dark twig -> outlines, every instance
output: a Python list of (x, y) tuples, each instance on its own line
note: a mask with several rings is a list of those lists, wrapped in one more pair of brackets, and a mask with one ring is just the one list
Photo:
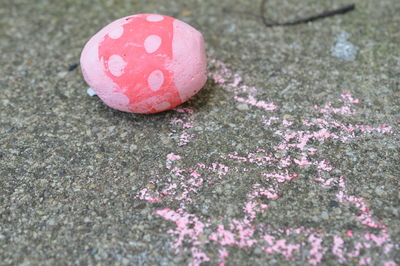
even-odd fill
[(268, 0), (261, 0), (260, 9), (260, 14), (262, 21), (266, 27), (272, 27), (268, 25), (270, 25), (270, 23), (268, 23), (265, 15), (265, 9), (267, 8), (265, 8), (267, 1)]
[(306, 23), (333, 16), (346, 13), (355, 10), (355, 4), (349, 4), (336, 9), (324, 11), (322, 13), (308, 17), (304, 18), (296, 19), (292, 21), (284, 22), (269, 22), (265, 16), (266, 6), (267, 0), (262, 0), (260, 6), (260, 15), (251, 12), (245, 11), (239, 11), (227, 9), (226, 8), (222, 11), (226, 12), (239, 14), (244, 15), (249, 15), (254, 17), (261, 18), (262, 22), (266, 27), (287, 26), (296, 25)]
[(268, 22), (265, 16), (265, 8), (267, 0), (262, 0), (260, 9), (260, 13), (264, 24), (268, 27), (281, 26), (287, 26), (301, 24), (310, 22), (329, 17), (341, 14), (344, 14), (351, 11), (355, 9), (355, 4), (351, 4), (343, 6), (337, 9), (325, 11), (319, 14), (304, 18), (297, 19), (293, 21), (285, 22), (280, 22), (268, 23)]

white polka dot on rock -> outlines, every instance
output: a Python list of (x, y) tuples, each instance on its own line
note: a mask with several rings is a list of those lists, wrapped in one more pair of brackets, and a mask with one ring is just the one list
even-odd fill
[(154, 14), (152, 15), (147, 16), (147, 21), (152, 22), (158, 22), (163, 20), (164, 19), (163, 16)]
[(110, 106), (119, 110), (122, 110), (128, 112), (130, 111), (129, 106), (129, 98), (125, 95), (121, 93), (115, 92), (110, 92), (112, 93), (108, 93), (107, 96), (109, 99), (109, 103), (108, 101), (109, 106)]
[(117, 55), (112, 55), (108, 60), (108, 68), (110, 72), (112, 75), (117, 77), (121, 76), (124, 72), (127, 64), (121, 56)]
[(151, 90), (155, 91), (159, 90), (162, 85), (164, 81), (164, 77), (163, 72), (159, 70), (155, 70), (149, 75), (148, 80), (148, 84), (151, 89)]
[(108, 34), (110, 38), (115, 39), (116, 39), (120, 38), (123, 34), (124, 31), (123, 26), (119, 26), (114, 29)]
[(161, 45), (162, 41), (161, 37), (160, 37), (157, 35), (151, 35), (147, 37), (144, 42), (144, 46), (147, 53), (153, 53), (158, 50), (158, 49)]

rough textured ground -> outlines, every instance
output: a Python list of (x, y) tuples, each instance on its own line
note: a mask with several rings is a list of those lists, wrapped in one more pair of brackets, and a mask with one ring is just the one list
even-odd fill
[[(368, 1), (357, 0), (355, 12), (308, 24), (281, 28), (267, 28), (255, 17), (223, 13), (222, 8), (226, 7), (258, 13), (259, 1), (230, 0), (210, 1), (183, 0), (169, 1), (97, 1), (1, 0), (0, 12), (0, 265), (51, 265), (77, 264), (116, 265), (176, 265), (195, 264), (263, 265), (348, 264), (397, 265), (400, 260), (399, 178), (400, 66), (399, 46), (400, 2), (396, 0)], [(145, 12), (171, 15), (190, 23), (204, 33), (209, 57), (209, 80), (203, 90), (181, 108), (155, 115), (134, 115), (111, 110), (94, 97), (89, 97), (79, 67), (69, 72), (69, 67), (78, 62), (82, 46), (97, 30), (114, 19), (131, 14)], [(303, 0), (291, 1), (271, 0), (268, 4), (268, 16), (276, 21), (309, 15), (348, 2)], [(345, 62), (330, 52), (339, 35), (345, 32), (351, 36), (346, 40), (358, 48), (355, 59)]]

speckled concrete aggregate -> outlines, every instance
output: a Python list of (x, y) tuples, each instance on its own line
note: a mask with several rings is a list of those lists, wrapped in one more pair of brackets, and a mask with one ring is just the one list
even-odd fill
[[(266, 28), (258, 17), (223, 12), (224, 8), (258, 13), (259, 1), (230, 0), (212, 1), (183, 0), (165, 1), (130, 1), (102, 0), (98, 1), (2, 0), (0, 10), (0, 265), (216, 265), (220, 264), (233, 265), (397, 265), (400, 261), (400, 191), (400, 136), (400, 48), (400, 2), (395, 0), (355, 0), (356, 11), (311, 23), (287, 27)], [(78, 65), (80, 53), (86, 41), (103, 26), (116, 19), (133, 13), (160, 13), (179, 18), (202, 31), (206, 40), (210, 74), (205, 88), (191, 100), (177, 109), (153, 115), (137, 115), (111, 110), (95, 97), (90, 97)], [(347, 1), (270, 0), (266, 15), (273, 20), (285, 20), (312, 14), (348, 3)], [(348, 33), (346, 41), (357, 48), (354, 56), (344, 60), (332, 53), (340, 35)]]

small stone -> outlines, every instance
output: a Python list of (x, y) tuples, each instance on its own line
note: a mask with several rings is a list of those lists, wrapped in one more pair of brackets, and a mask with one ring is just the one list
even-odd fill
[(226, 209), (226, 215), (229, 217), (234, 216), (236, 214), (236, 210), (233, 206), (229, 206), (229, 204)]
[(151, 236), (149, 234), (145, 234), (147, 235), (144, 235), (143, 240), (149, 242), (151, 241)]
[(69, 72), (74, 70), (80, 65), (78, 63), (74, 63), (74, 64), (69, 65), (67, 70), (68, 70)]
[(333, 208), (338, 207), (339, 207), (339, 203), (336, 201), (332, 200), (329, 202), (329, 206), (331, 207), (335, 207)]
[(130, 152), (132, 152), (136, 150), (138, 149), (136, 148), (138, 148), (136, 144), (131, 144), (129, 148)]
[(321, 218), (325, 220), (329, 219), (329, 214), (325, 211), (321, 213)]
[(358, 48), (347, 40), (350, 36), (347, 32), (343, 32), (337, 36), (335, 45), (331, 47), (331, 55), (338, 58), (339, 59), (345, 61), (351, 61), (355, 60), (358, 49)]
[(335, 208), (334, 211), (336, 215), (340, 215), (342, 212), (340, 208)]
[(286, 120), (293, 120), (293, 117), (291, 115), (287, 114), (283, 115), (283, 118)]
[(204, 215), (208, 215), (208, 206), (203, 206), (202, 210), (201, 208), (201, 213)]
[(29, 72), (25, 70), (21, 70), (23, 71), (20, 71), (20, 73), (22, 76), (26, 76), (30, 73)]
[(129, 265), (130, 263), (129, 259), (125, 258), (122, 258), (121, 263), (124, 265)]
[(275, 153), (275, 157), (279, 159), (282, 158), (287, 155), (287, 151), (285, 150), (280, 150)]
[(257, 246), (254, 250), (254, 254), (259, 255), (263, 254), (262, 253), (262, 250), (258, 247)]
[(248, 104), (244, 103), (241, 103), (237, 105), (236, 108), (241, 111), (245, 111), (249, 110), (249, 108)]
[(383, 196), (387, 193), (386, 192), (381, 186), (379, 186), (375, 188), (375, 193), (379, 196)]
[(91, 97), (95, 96), (96, 95), (97, 95), (95, 91), (91, 88), (88, 88), (87, 90), (87, 94)]
[(65, 71), (63, 71), (58, 73), (57, 72), (57, 76), (61, 78), (63, 78), (69, 73)]
[(148, 183), (146, 187), (150, 189), (155, 189), (156, 187), (156, 185), (151, 183), (149, 185)]
[(208, 240), (206, 235), (202, 234), (201, 234), (198, 239), (199, 239), (199, 240), (202, 244), (206, 243), (207, 239)]

